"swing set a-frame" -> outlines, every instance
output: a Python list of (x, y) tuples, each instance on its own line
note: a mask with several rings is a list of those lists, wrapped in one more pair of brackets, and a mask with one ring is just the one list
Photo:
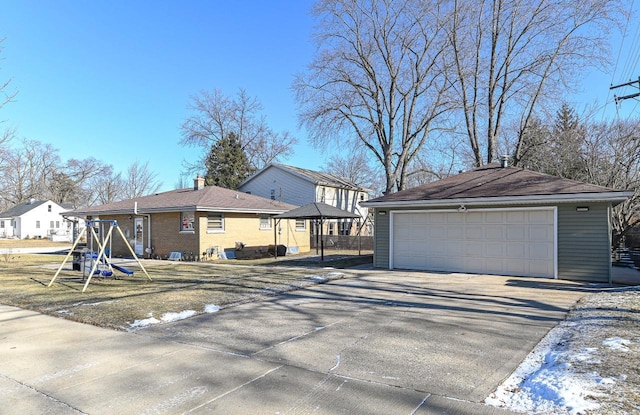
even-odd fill
[[(82, 292), (85, 292), (94, 274), (101, 273), (106, 276), (112, 275), (114, 268), (129, 275), (133, 275), (133, 272), (111, 263), (111, 249), (106, 248), (111, 246), (113, 231), (115, 229), (133, 257), (150, 282), (151, 278), (132, 248), (119, 226), (116, 220), (87, 220), (85, 228), (79, 234), (65, 258), (47, 287), (51, 287), (66, 263), (73, 254), (78, 245), (85, 235), (89, 238), (90, 231), (90, 238), (89, 242), (90, 246), (88, 253), (91, 257), (91, 268), (83, 288)], [(93, 251), (94, 241), (96, 242), (99, 251), (97, 257)], [(105, 236), (104, 232), (104, 224), (110, 224), (109, 229)], [(95, 224), (100, 227), (100, 236), (95, 229)], [(107, 267), (103, 271), (99, 270), (99, 267)]]

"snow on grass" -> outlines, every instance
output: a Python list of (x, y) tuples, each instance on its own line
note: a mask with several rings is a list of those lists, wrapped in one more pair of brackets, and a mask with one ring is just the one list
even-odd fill
[(563, 340), (565, 331), (571, 328), (571, 323), (562, 323), (549, 332), (509, 378), (492, 394), (485, 400), (487, 404), (500, 407), (506, 407), (512, 410), (530, 413), (579, 414), (587, 410), (597, 409), (599, 405), (593, 398), (599, 394), (595, 392), (597, 385), (610, 383), (613, 379), (604, 379), (594, 372), (587, 374), (576, 373), (573, 369), (572, 362), (593, 361), (593, 347), (576, 350), (565, 347)]
[(204, 309), (204, 312), (207, 313), (214, 313), (219, 311), (220, 309), (220, 307), (216, 305), (211, 304), (207, 304)]
[[(150, 312), (148, 318), (140, 320), (136, 320), (129, 325), (129, 331), (133, 331), (153, 325), (163, 323), (174, 322), (188, 318), (198, 314), (195, 310), (186, 310), (179, 312), (172, 312), (164, 313), (159, 319), (155, 318)], [(219, 306), (211, 304), (207, 304), (204, 309), (204, 313), (214, 313), (220, 310)]]
[(603, 345), (613, 350), (617, 350), (625, 352), (629, 351), (628, 347), (631, 343), (631, 340), (625, 339), (618, 337), (612, 337), (604, 340)]
[[(627, 385), (627, 375), (621, 372), (627, 368), (625, 364), (611, 365), (612, 354), (623, 353), (635, 356), (633, 342), (624, 336), (610, 336), (611, 331), (622, 333), (636, 333), (633, 320), (628, 322), (625, 314), (633, 313), (632, 298), (617, 296), (614, 291), (591, 295), (564, 321), (550, 331), (525, 359), (512, 375), (485, 400), (487, 404), (529, 414), (566, 414), (577, 415), (597, 413), (608, 413), (617, 407), (625, 408), (625, 401), (612, 401), (612, 390), (620, 391), (634, 387)], [(606, 371), (610, 377), (601, 376), (597, 370)], [(598, 369), (606, 361), (608, 366)], [(617, 312), (611, 315), (613, 306)]]

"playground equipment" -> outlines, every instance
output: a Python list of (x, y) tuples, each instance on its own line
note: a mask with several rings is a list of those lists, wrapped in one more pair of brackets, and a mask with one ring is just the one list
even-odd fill
[[(73, 254), (82, 238), (90, 232), (89, 249), (85, 254), (83, 260), (83, 280), (86, 276), (86, 281), (82, 292), (85, 292), (94, 274), (100, 274), (104, 276), (112, 276), (114, 269), (127, 275), (133, 275), (133, 271), (111, 263), (111, 256), (112, 238), (113, 230), (116, 229), (135, 260), (151, 282), (151, 278), (137, 256), (119, 227), (116, 220), (87, 220), (86, 226), (78, 236), (65, 258), (47, 287), (50, 287), (58, 276), (66, 263)], [(87, 255), (89, 255), (91, 265), (89, 273), (86, 275), (86, 263)], [(109, 229), (105, 236), (104, 229), (104, 224), (110, 224)], [(98, 252), (96, 256), (94, 249), (94, 242), (97, 244)], [(95, 225), (97, 225), (100, 232), (100, 237), (96, 231)]]

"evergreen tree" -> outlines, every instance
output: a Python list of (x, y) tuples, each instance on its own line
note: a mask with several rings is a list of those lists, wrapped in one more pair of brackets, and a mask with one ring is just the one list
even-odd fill
[(253, 173), (248, 158), (241, 145), (237, 137), (233, 132), (227, 136), (220, 139), (213, 144), (209, 153), (205, 161), (205, 167), (207, 171), (204, 182), (208, 185), (214, 185), (236, 190), (239, 184)]

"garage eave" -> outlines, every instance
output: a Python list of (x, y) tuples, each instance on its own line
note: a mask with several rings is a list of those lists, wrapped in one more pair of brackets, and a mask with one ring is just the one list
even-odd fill
[(494, 206), (536, 204), (542, 204), (547, 205), (563, 203), (585, 203), (602, 202), (616, 204), (623, 202), (635, 193), (627, 190), (623, 192), (582, 193), (574, 194), (533, 195), (523, 196), (493, 197), (471, 198), (461, 198), (424, 200), (361, 202), (361, 206), (369, 208), (390, 208), (413, 207), (447, 207), (463, 205), (467, 207), (476, 206)]

